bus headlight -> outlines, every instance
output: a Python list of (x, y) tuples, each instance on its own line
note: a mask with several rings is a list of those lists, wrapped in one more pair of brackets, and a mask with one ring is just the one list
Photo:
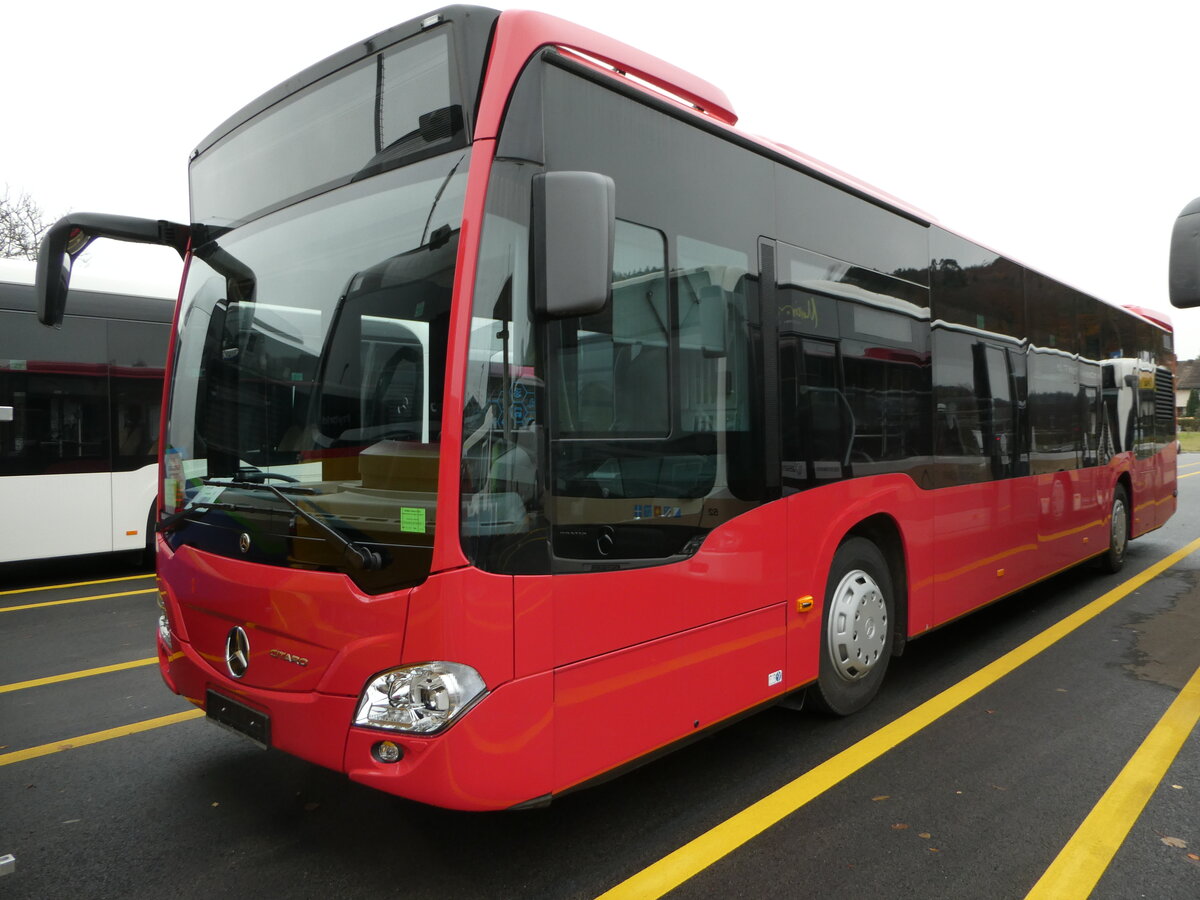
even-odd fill
[(158, 628), (160, 639), (169, 654), (173, 653), (175, 649), (173, 635), (167, 613), (165, 611), (160, 615)]
[(360, 699), (354, 721), (354, 725), (409, 733), (428, 734), (439, 731), (467, 710), (486, 693), (486, 685), (478, 673), (471, 667), (457, 663), (437, 661), (388, 670), (375, 675), (366, 686)]

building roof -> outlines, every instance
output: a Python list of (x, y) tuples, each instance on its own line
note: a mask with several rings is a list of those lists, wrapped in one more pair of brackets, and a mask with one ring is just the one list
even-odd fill
[(1187, 361), (1181, 361), (1177, 363), (1176, 384), (1178, 389), (1200, 389), (1200, 359)]

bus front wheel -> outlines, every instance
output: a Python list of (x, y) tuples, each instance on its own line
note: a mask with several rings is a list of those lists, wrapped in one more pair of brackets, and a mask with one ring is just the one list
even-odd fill
[(1109, 529), (1110, 545), (1108, 549), (1099, 559), (1100, 568), (1107, 573), (1115, 573), (1120, 571), (1124, 565), (1129, 533), (1129, 507), (1128, 492), (1123, 484), (1118, 484), (1114, 490)]
[(856, 712), (866, 706), (879, 690), (891, 656), (894, 638), (894, 596), (889, 568), (875, 543), (860, 537), (852, 537), (843, 543), (835, 555), (830, 571), (822, 616), (821, 653), (818, 681), (808, 694), (816, 707), (831, 714), (843, 716)]

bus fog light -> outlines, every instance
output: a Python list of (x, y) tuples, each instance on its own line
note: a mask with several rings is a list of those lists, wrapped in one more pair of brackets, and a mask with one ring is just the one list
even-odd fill
[(480, 675), (471, 667), (455, 663), (439, 661), (401, 667), (376, 674), (367, 684), (360, 698), (354, 721), (354, 725), (408, 733), (429, 734), (442, 730), (468, 709), (486, 693), (486, 687)]
[(390, 764), (398, 762), (403, 756), (403, 751), (400, 746), (391, 741), (382, 741), (374, 745), (373, 750), (373, 755), (381, 762)]

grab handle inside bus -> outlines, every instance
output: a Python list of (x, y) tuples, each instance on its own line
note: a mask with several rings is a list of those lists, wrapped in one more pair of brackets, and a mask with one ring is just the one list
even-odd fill
[(1187, 205), (1178, 216), (1173, 229), (1169, 265), (1169, 293), (1171, 304), (1178, 308), (1188, 308), (1200, 306), (1200, 197)]
[(609, 177), (595, 172), (549, 172), (533, 177), (534, 259), (536, 270), (536, 309), (549, 318), (571, 318), (597, 313), (607, 305), (611, 292), (611, 277), (615, 243), (615, 182)]
[(35, 293), (39, 320), (43, 325), (56, 326), (61, 323), (65, 308), (72, 265), (92, 241), (101, 236), (126, 241), (173, 246), (182, 258), (186, 253), (190, 237), (190, 226), (166, 221), (93, 213), (73, 213), (60, 219), (48, 229), (41, 243), (37, 263)]

